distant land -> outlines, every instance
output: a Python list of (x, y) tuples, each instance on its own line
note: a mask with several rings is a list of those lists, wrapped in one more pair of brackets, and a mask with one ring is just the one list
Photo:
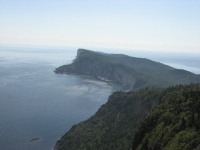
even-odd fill
[(72, 64), (64, 65), (59, 67), (55, 69), (55, 73), (60, 73), (75, 74), (91, 76), (96, 78), (102, 80), (115, 83), (122, 85), (128, 89), (139, 89), (143, 87), (167, 87), (172, 85), (185, 84), (196, 83), (200, 83), (200, 76), (185, 70), (180, 69), (176, 69), (167, 65), (157, 62), (148, 59), (142, 58), (131, 57), (123, 54), (110, 54), (83, 49), (78, 49), (77, 55)]
[(119, 84), (122, 86), (126, 87), (131, 91), (125, 92), (117, 91), (110, 95), (107, 102), (101, 106), (97, 112), (87, 120), (75, 125), (64, 135), (61, 138), (55, 145), (54, 150), (126, 150), (168, 150), (175, 149), (179, 150), (200, 149), (200, 120), (200, 76), (185, 70), (173, 68), (164, 64), (143, 58), (138, 58), (120, 54), (109, 54), (82, 49), (78, 49), (77, 55), (72, 64), (66, 65), (56, 68), (55, 72), (60, 73), (75, 74), (91, 76), (98, 79)]

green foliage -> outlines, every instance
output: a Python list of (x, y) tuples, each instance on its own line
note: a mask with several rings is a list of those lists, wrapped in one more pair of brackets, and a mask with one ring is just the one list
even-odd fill
[(101, 106), (97, 112), (92, 117), (85, 121), (73, 126), (56, 144), (55, 148), (58, 150), (128, 150), (132, 149), (135, 150), (169, 150), (173, 149), (190, 150), (198, 150), (200, 147), (200, 84), (192, 84), (185, 86), (181, 85), (164, 89), (145, 88), (135, 92), (116, 92), (111, 95), (107, 103)]
[(72, 127), (72, 129), (63, 136), (60, 141), (57, 142), (56, 146), (58, 150), (65, 150), (63, 149), (72, 150), (80, 150), (84, 149), (89, 150), (108, 150), (113, 149), (118, 150), (131, 149), (132, 145), (132, 140), (134, 135), (135, 129), (143, 118), (147, 115), (150, 110), (156, 105), (161, 91), (150, 88), (146, 88), (138, 91), (139, 92), (116, 92), (111, 95), (107, 103), (101, 106), (94, 116), (87, 120), (78, 124), (78, 125)]
[(144, 149), (149, 150), (160, 149), (165, 150), (178, 149), (187, 150), (194, 149), (198, 147), (200, 143), (200, 120), (200, 85), (196, 84), (196, 85), (192, 84), (187, 86), (179, 86), (168, 88), (162, 92), (161, 96), (160, 96), (159, 100), (161, 104), (154, 108), (150, 114), (143, 121), (138, 128), (135, 134), (133, 141), (133, 145), (132, 150), (142, 150)]
[(181, 84), (200, 83), (200, 76), (184, 70), (172, 68), (172, 67), (156, 62), (147, 59), (141, 58), (132, 57), (120, 54), (108, 54), (90, 51), (89, 50), (79, 49), (78, 52), (78, 56), (72, 64), (66, 65), (56, 68), (55, 73), (73, 73), (91, 76), (96, 77), (100, 77), (105, 78), (119, 84), (128, 86), (132, 88), (137, 89), (143, 88), (147, 86), (156, 87), (165, 87), (173, 85)]

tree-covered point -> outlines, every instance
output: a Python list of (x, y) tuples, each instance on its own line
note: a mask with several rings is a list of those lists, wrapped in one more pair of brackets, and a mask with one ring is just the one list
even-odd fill
[(172, 87), (167, 89), (163, 91), (159, 99), (161, 104), (153, 109), (151, 113), (146, 117), (139, 127), (135, 134), (133, 141), (133, 145), (132, 150), (200, 150), (200, 85), (196, 85), (192, 84), (194, 85)]
[(109, 54), (98, 52), (82, 49), (78, 49), (77, 56), (74, 61), (70, 64), (61, 66), (55, 69), (55, 73), (68, 73), (85, 75), (92, 76), (96, 78), (102, 78), (121, 85), (125, 86), (130, 89), (138, 89), (146, 87), (146, 86), (150, 87), (166, 87), (174, 85), (181, 84), (200, 83), (200, 76), (185, 70), (177, 69), (158, 62), (143, 58), (138, 58), (125, 55), (121, 54)]

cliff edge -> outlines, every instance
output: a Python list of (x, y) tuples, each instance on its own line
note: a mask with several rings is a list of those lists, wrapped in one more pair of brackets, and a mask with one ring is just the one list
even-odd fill
[(83, 49), (78, 49), (76, 58), (74, 60), (71, 64), (61, 66), (55, 69), (55, 73), (59, 73), (76, 74), (91, 76), (106, 81), (117, 83), (126, 87), (130, 89), (137, 89), (148, 86), (161, 87), (166, 87), (171, 85), (184, 84), (196, 83), (200, 83), (200, 77), (197, 75), (187, 71), (178, 69), (165, 65), (161, 63), (150, 60), (144, 58), (140, 58), (132, 57), (126, 55), (120, 54), (110, 54)]

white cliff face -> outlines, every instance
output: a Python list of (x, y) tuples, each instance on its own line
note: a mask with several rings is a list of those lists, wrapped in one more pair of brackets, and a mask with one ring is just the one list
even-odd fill
[(136, 75), (131, 72), (130, 70), (123, 66), (114, 64), (108, 65), (97, 63), (92, 62), (88, 60), (78, 64), (77, 66), (76, 64), (74, 68), (69, 68), (66, 72), (71, 73), (69, 72), (73, 73), (82, 74), (96, 77), (102, 79), (106, 81), (107, 80), (116, 82), (128, 87), (133, 88), (136, 82)]
[(134, 86), (136, 81), (136, 77), (132, 74), (126, 71), (122, 68), (116, 68), (114, 72), (114, 78), (118, 81), (119, 81), (124, 85), (128, 85), (132, 87)]

